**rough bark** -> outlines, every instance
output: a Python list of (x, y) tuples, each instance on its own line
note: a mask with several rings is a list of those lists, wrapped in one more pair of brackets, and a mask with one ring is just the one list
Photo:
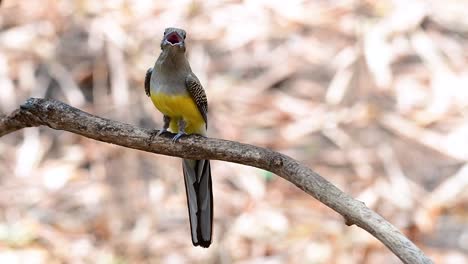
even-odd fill
[(227, 161), (260, 168), (276, 174), (300, 188), (344, 217), (347, 225), (356, 225), (364, 229), (383, 243), (397, 256), (405, 263), (433, 263), (427, 256), (407, 238), (392, 225), (379, 215), (367, 207), (364, 203), (354, 199), (340, 190), (311, 169), (302, 165), (297, 161), (285, 155), (261, 147), (225, 140), (209, 138), (194, 135), (181, 138), (176, 144), (171, 141), (171, 135), (166, 134), (155, 138), (155, 131), (99, 117), (87, 113), (56, 100), (32, 98), (26, 101), (20, 108), (7, 116), (0, 116), (0, 137), (26, 127), (31, 127), (43, 125), (54, 129), (67, 131), (100, 141), (153, 153), (189, 159), (206, 159)]

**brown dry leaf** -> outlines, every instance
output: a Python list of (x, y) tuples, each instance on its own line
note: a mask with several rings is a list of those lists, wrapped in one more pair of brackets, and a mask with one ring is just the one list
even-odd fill
[[(463, 168), (467, 158), (468, 60), (467, 1), (277, 1), (100, 1), (81, 0), (77, 1), (3, 1), (0, 18), (0, 113), (7, 114), (29, 97), (47, 97), (62, 100), (91, 113), (149, 128), (161, 128), (162, 118), (143, 91), (144, 74), (158, 56), (161, 36), (165, 26), (184, 27), (188, 32), (187, 49), (192, 68), (205, 87), (210, 107), (208, 136), (250, 143), (274, 149), (298, 159), (353, 196), (363, 201), (410, 236), (437, 263), (468, 263), (462, 233), (468, 199)], [(31, 128), (0, 138), (0, 227), (10, 227), (17, 223), (17, 234), (28, 234), (27, 243), (12, 248), (1, 241), (0, 262), (29, 262), (33, 259), (43, 263), (270, 263), (297, 263), (306, 261), (320, 263), (393, 263), (395, 257), (368, 234), (358, 228), (345, 226), (343, 219), (296, 187), (273, 175), (253, 168), (213, 161), (212, 167), (215, 202), (214, 243), (207, 251), (191, 245), (183, 179), (180, 160), (112, 146), (47, 128)]]

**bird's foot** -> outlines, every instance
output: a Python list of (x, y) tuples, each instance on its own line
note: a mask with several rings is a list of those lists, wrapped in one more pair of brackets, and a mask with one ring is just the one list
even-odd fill
[(155, 138), (167, 132), (170, 132), (166, 129), (162, 129), (160, 130), (154, 129), (150, 132), (150, 136), (148, 140), (148, 145), (149, 145), (153, 142)]
[(167, 128), (162, 128), (164, 129), (159, 130), (156, 134), (155, 136), (159, 136), (169, 131), (168, 130)]
[(176, 143), (181, 137), (187, 135), (185, 132), (179, 132), (172, 138), (172, 142)]

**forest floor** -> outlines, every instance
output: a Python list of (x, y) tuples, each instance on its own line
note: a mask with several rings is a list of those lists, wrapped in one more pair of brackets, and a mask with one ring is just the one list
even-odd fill
[[(30, 97), (55, 98), (96, 115), (149, 128), (162, 127), (162, 117), (145, 94), (143, 84), (146, 70), (152, 66), (160, 51), (160, 42), (165, 27), (176, 26), (186, 29), (188, 55), (192, 68), (206, 89), (209, 105), (209, 136), (267, 147), (288, 155), (309, 166), (344, 191), (367, 205), (400, 229), (437, 263), (468, 263), (468, 15), (468, 1), (449, 0), (443, 1), (288, 1), (206, 1), (92, 1), (7, 1), (0, 5), (0, 113), (8, 114)], [(360, 228), (347, 226), (339, 215), (281, 178), (259, 169), (217, 161), (212, 162), (215, 205), (214, 243), (208, 250), (193, 247), (191, 243), (185, 193), (180, 159), (150, 154), (93, 141), (70, 133), (41, 127), (22, 130), (0, 138), (0, 263), (399, 263), (398, 259), (376, 239)]]

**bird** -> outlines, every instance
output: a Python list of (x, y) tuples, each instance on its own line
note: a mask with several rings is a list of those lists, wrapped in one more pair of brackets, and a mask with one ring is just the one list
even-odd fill
[[(177, 134), (171, 139), (175, 143), (183, 136), (189, 134), (198, 134), (206, 137), (207, 125), (208, 104), (206, 94), (198, 78), (192, 71), (185, 53), (186, 49), (186, 30), (171, 27), (165, 29), (160, 46), (161, 52), (153, 67), (148, 69), (146, 73), (144, 86), (146, 95), (151, 98), (152, 103), (163, 115), (163, 127), (155, 136), (159, 136), (169, 131)], [(213, 196), (210, 160), (195, 160), (183, 159), (182, 164), (187, 200), (192, 242), (194, 246), (209, 247), (212, 241), (213, 217)]]

